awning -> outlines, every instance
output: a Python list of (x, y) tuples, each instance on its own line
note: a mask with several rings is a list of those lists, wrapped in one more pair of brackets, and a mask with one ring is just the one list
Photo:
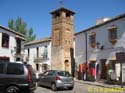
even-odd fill
[(77, 64), (81, 64), (86, 63), (85, 56), (84, 55), (80, 55), (75, 57), (75, 61)]
[(103, 51), (100, 51), (98, 52), (97, 61), (96, 63), (100, 63), (101, 58), (102, 59), (106, 59), (107, 60), (108, 59), (110, 54), (112, 51), (113, 50), (107, 50)]
[(97, 59), (98, 53), (94, 53), (90, 55), (89, 61), (97, 61)]
[(98, 53), (97, 60), (100, 61), (100, 59), (107, 59), (108, 58), (110, 53), (112, 52), (108, 50), (107, 51), (105, 50), (106, 51), (101, 51)]
[(106, 63), (107, 65), (110, 61), (111, 60), (116, 60), (116, 52), (117, 51), (113, 52), (110, 53), (108, 58), (107, 59)]
[(116, 52), (111, 52), (108, 59), (111, 60), (116, 60)]

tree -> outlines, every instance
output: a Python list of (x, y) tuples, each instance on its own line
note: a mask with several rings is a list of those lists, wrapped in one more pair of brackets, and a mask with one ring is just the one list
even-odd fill
[(18, 17), (15, 22), (13, 19), (10, 19), (8, 22), (8, 26), (9, 28), (18, 32), (24, 35), (25, 35), (26, 39), (26, 42), (31, 42), (29, 41), (35, 40), (36, 36), (36, 35), (33, 34), (33, 31), (32, 26), (29, 30), (25, 27), (27, 27), (27, 23), (23, 21), (22, 21), (21, 17)]
[(27, 42), (33, 41), (36, 37), (36, 35), (33, 35), (33, 29), (31, 27), (30, 30), (29, 30), (27, 35), (26, 38)]
[(14, 20), (13, 19), (9, 20), (8, 25), (8, 26), (10, 29), (14, 29)]

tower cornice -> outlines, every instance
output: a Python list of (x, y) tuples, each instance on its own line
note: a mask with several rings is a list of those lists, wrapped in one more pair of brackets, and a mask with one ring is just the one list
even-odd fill
[(60, 8), (55, 10), (49, 13), (52, 14), (62, 11), (68, 12), (72, 14), (73, 16), (75, 13), (75, 12), (64, 7), (60, 7)]

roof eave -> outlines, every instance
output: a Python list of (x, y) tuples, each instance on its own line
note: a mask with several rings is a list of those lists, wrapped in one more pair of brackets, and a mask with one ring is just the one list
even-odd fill
[(97, 25), (93, 26), (89, 28), (76, 33), (73, 35), (81, 34), (79, 33), (85, 32), (90, 30), (101, 26), (111, 22), (117, 20), (121, 18), (124, 18), (125, 17), (125, 13), (124, 13), (120, 15), (115, 17), (116, 18), (113, 18), (107, 21)]
[(21, 39), (25, 40), (25, 35), (23, 35), (11, 29), (5, 27), (1, 25), (0, 24), (0, 28), (4, 29), (5, 30), (15, 34), (19, 36), (19, 38), (23, 38)]

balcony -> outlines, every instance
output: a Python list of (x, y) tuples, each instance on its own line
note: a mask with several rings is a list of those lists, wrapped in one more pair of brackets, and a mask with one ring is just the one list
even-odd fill
[(36, 58), (35, 56), (34, 61), (36, 63), (40, 63), (42, 59), (42, 57), (41, 57)]
[(40, 63), (41, 61), (41, 63), (46, 61), (50, 59), (49, 58), (39, 57), (37, 58), (36, 56), (34, 59), (35, 64), (36, 63)]

